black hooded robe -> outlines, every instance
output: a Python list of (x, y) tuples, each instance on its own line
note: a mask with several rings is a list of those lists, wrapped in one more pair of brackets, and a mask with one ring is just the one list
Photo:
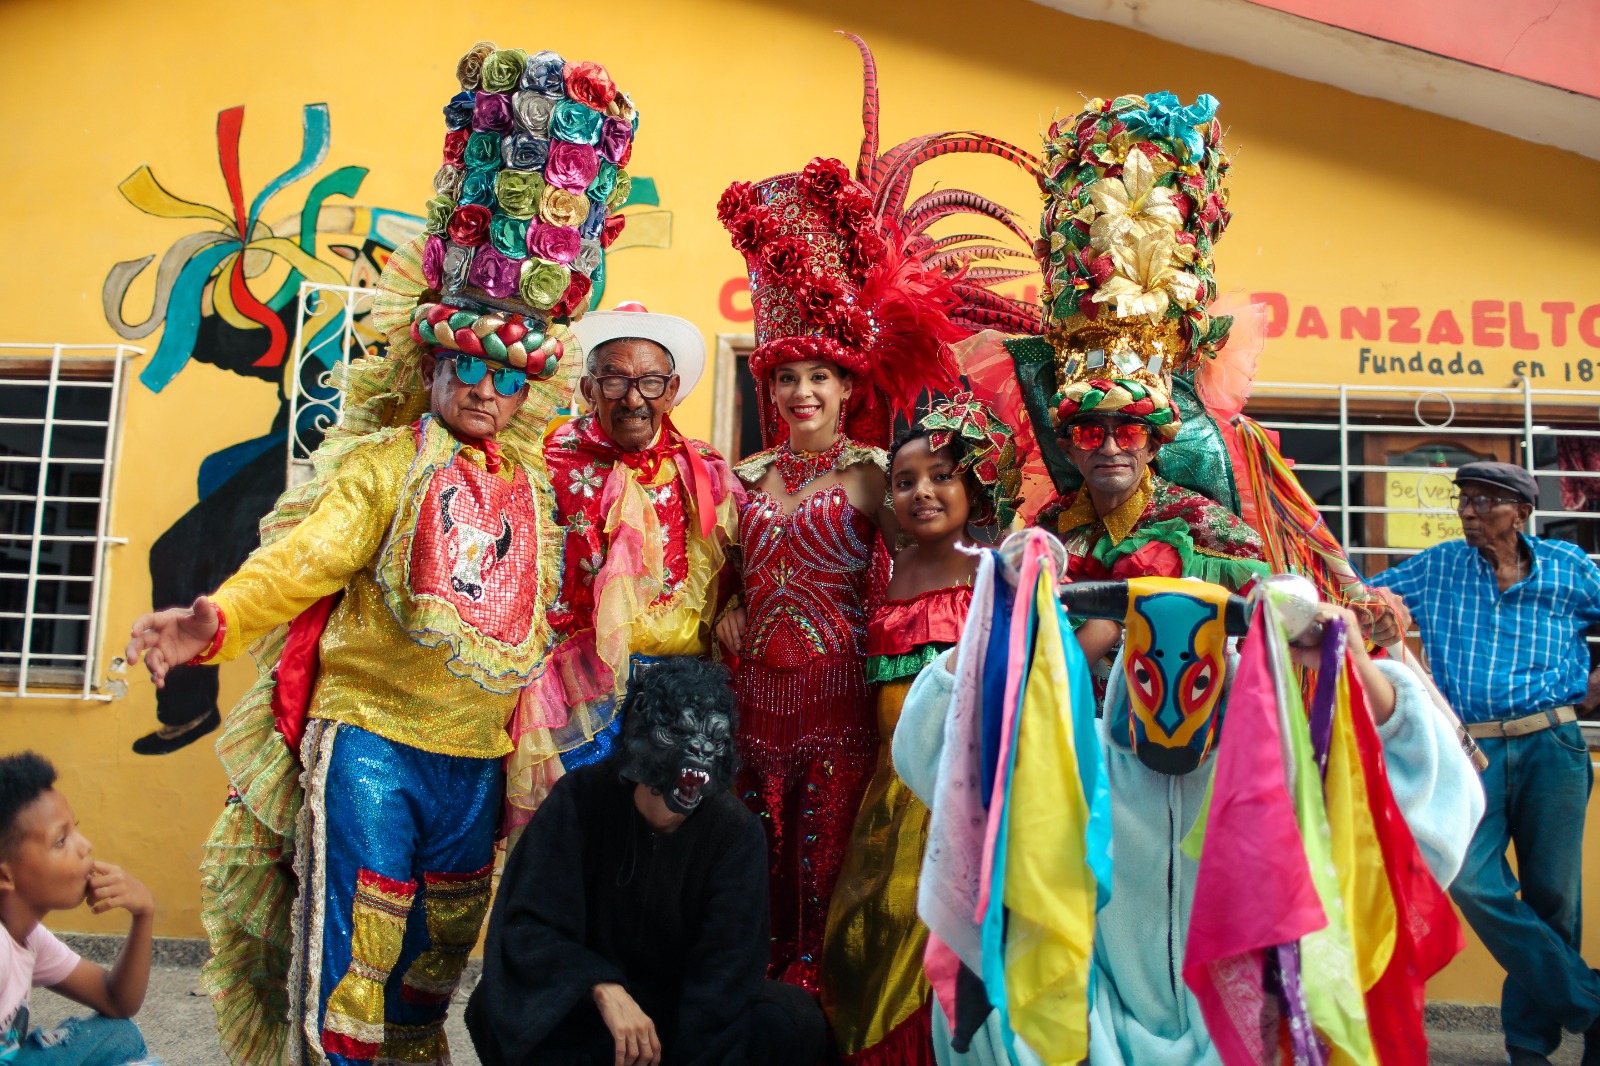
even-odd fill
[(576, 769), (559, 780), (509, 856), (490, 917), (482, 977), (466, 1008), (465, 1021), (484, 1066), (545, 1066), (587, 1062), (601, 1048), (609, 1064), (611, 1041), (590, 994), (596, 984), (620, 983), (655, 1024), (666, 1066), (732, 1066), (750, 1061), (751, 1010), (762, 996), (769, 945), (766, 840), (758, 820), (729, 792), (712, 793), (673, 833), (655, 833), (633, 805), (634, 783), (620, 779), (615, 760)]

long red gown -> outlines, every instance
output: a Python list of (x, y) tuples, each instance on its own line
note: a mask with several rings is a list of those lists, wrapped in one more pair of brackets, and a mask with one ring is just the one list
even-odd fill
[(817, 972), (831, 896), (862, 794), (873, 769), (877, 745), (873, 694), (863, 672), (869, 575), (880, 536), (875, 522), (850, 504), (845, 488), (835, 485), (807, 496), (790, 515), (768, 493), (753, 492), (741, 515), (747, 621), (734, 683), (741, 717), (739, 795), (762, 820), (769, 840), (772, 951), (769, 975), (817, 992)]

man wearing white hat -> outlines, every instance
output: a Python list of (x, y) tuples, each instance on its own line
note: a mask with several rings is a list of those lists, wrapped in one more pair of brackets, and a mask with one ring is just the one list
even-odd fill
[[(621, 725), (616, 715), (630, 672), (661, 656), (706, 655), (719, 602), (726, 549), (735, 540), (742, 490), (723, 459), (708, 444), (685, 437), (671, 424), (670, 411), (689, 394), (702, 376), (707, 352), (699, 330), (683, 318), (646, 312), (640, 304), (624, 304), (616, 310), (591, 312), (572, 328), (588, 356), (579, 388), (590, 411), (557, 429), (546, 442), (546, 458), (556, 503), (556, 521), (565, 531), (561, 589), (548, 614), (555, 641), (543, 674), (523, 697), (512, 733), (518, 745), (509, 774), (508, 800), (514, 821), (525, 821), (558, 770), (551, 756), (558, 752), (566, 769), (601, 760), (614, 749)], [(542, 726), (548, 728), (554, 752), (544, 743)]]

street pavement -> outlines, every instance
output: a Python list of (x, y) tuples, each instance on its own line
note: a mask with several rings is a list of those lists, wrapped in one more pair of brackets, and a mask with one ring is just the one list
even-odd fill
[[(158, 966), (153, 968), (147, 1001), (137, 1018), (152, 1053), (168, 1066), (226, 1066), (217, 1043), (209, 999), (198, 993), (199, 974), (198, 967)], [(1501, 1066), (1506, 1060), (1499, 1034), (1479, 1028), (1447, 1029), (1443, 1025), (1475, 1023), (1482, 1025), (1486, 1011), (1469, 1012), (1467, 1019), (1444, 1019), (1429, 1031), (1430, 1060), (1438, 1066)], [(468, 990), (465, 986), (457, 995), (447, 1027), (454, 1066), (479, 1066), (460, 1018)], [(83, 1009), (44, 989), (33, 993), (33, 1024), (48, 1026)], [(1581, 1053), (1581, 1038), (1571, 1037), (1551, 1061), (1559, 1066), (1578, 1066)]]

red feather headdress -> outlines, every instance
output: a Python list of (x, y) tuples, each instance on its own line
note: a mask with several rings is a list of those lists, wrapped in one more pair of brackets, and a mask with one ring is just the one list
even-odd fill
[[(864, 64), (863, 140), (854, 175), (839, 160), (817, 156), (800, 172), (729, 186), (718, 204), (718, 214), (748, 266), (758, 343), (749, 363), (757, 384), (764, 444), (770, 446), (784, 440), (788, 430), (767, 399), (769, 371), (785, 362), (826, 359), (852, 374), (857, 383), (844, 418), (846, 436), (885, 448), (890, 441), (895, 414), (911, 417), (923, 390), (948, 393), (960, 390), (959, 372), (949, 346), (977, 329), (996, 328), (1012, 333), (1040, 333), (1040, 314), (1035, 306), (992, 291), (993, 285), (1035, 273), (1033, 269), (971, 268), (974, 260), (1033, 259), (1031, 242), (1012, 211), (981, 195), (957, 189), (935, 189), (906, 205), (913, 171), (924, 162), (952, 153), (992, 154), (1013, 162), (1037, 180), (1041, 165), (1034, 156), (1007, 142), (981, 134), (949, 132), (913, 138), (879, 155), (876, 69), (870, 50), (860, 38), (846, 34), (859, 48)], [(1004, 239), (969, 233), (936, 238), (927, 231), (936, 223), (957, 214), (975, 214), (1000, 222), (1009, 232)]]

